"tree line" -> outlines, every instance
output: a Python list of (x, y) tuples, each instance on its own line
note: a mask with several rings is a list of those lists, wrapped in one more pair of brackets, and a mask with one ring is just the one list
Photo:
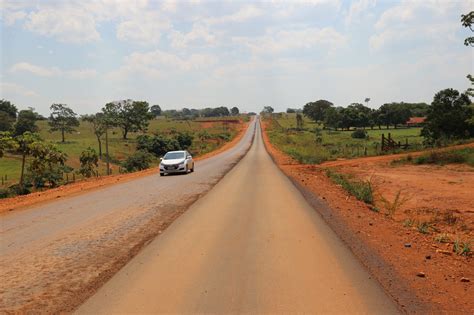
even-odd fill
[[(419, 103), (385, 103), (376, 110), (359, 103), (353, 103), (346, 107), (335, 107), (331, 101), (321, 100), (305, 104), (301, 112), (307, 117), (327, 128), (346, 130), (353, 128), (372, 128), (377, 127), (381, 129), (384, 125), (388, 130), (391, 125), (395, 128), (406, 123), (410, 117), (425, 117), (421, 135), (425, 138), (427, 143), (434, 143), (441, 139), (457, 139), (474, 137), (474, 107), (467, 93), (461, 93), (454, 89), (446, 89), (436, 93), (431, 104)], [(300, 111), (296, 109), (288, 109), (292, 112), (296, 112), (298, 117)], [(298, 125), (302, 126), (300, 121)]]

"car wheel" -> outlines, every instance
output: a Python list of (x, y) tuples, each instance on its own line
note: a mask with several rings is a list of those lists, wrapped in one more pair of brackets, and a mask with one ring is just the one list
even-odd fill
[(164, 173), (160, 173), (160, 176), (164, 176)]

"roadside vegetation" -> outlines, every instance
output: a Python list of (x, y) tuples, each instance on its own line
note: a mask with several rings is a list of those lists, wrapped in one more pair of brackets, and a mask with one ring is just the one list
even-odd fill
[(416, 157), (409, 155), (400, 159), (392, 161), (392, 165), (409, 164), (419, 165), (426, 164), (434, 164), (438, 165), (455, 164), (466, 164), (474, 167), (474, 148), (463, 148), (461, 149), (450, 150), (442, 151), (432, 151), (421, 155)]
[(162, 111), (158, 105), (149, 106), (147, 102), (140, 102), (128, 100), (106, 104), (100, 112), (90, 115), (79, 116), (65, 104), (52, 104), (51, 115), (47, 118), (38, 114), (32, 108), (18, 112), (15, 105), (5, 100), (0, 100), (0, 198), (29, 193), (35, 190), (58, 186), (80, 179), (141, 170), (158, 165), (160, 157), (169, 150), (188, 150), (196, 157), (215, 150), (235, 137), (239, 132), (242, 122), (250, 120), (247, 115), (240, 115), (237, 106), (229, 110), (225, 107), (214, 109), (192, 110), (191, 114), (186, 110)]
[(370, 181), (363, 181), (355, 179), (352, 177), (344, 174), (338, 173), (333, 170), (326, 170), (326, 175), (335, 183), (340, 186), (349, 193), (354, 196), (359, 200), (364, 202), (368, 204), (373, 204), (374, 201), (372, 185)]

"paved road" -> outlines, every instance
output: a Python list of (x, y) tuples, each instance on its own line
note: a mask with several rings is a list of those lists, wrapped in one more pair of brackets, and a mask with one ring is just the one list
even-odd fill
[(135, 252), (147, 241), (159, 234), (170, 222), (187, 209), (190, 203), (206, 192), (244, 156), (250, 146), (255, 128), (255, 122), (252, 122), (246, 133), (236, 146), (216, 156), (196, 162), (196, 172), (187, 175), (165, 176), (149, 176), (103, 188), (76, 196), (58, 200), (23, 210), (0, 215), (0, 307), (0, 311), (19, 311), (40, 310), (51, 312), (71, 310), (107, 278), (129, 260), (131, 252)]
[(397, 308), (349, 251), (308, 204), (287, 178), (280, 172), (267, 154), (258, 127), (254, 143), (247, 155), (206, 195), (197, 202), (159, 237), (152, 242), (123, 268), (92, 297), (78, 309), (77, 313), (265, 313), (333, 313), (340, 314), (369, 313), (386, 314), (397, 313)]

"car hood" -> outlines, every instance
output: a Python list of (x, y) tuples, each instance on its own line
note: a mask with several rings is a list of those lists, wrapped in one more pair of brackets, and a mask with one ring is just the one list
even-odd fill
[(178, 159), (162, 160), (161, 163), (163, 165), (173, 165), (183, 163), (185, 160), (181, 158), (182, 159)]

